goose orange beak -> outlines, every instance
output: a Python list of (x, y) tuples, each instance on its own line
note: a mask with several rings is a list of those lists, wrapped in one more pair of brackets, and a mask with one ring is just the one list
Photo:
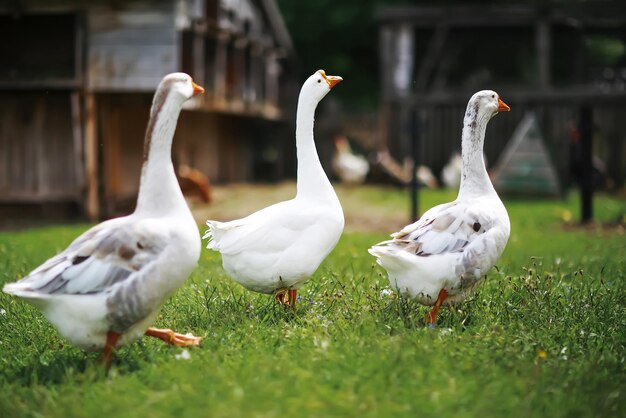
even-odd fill
[(205, 92), (205, 89), (194, 82), (192, 81), (193, 90), (193, 94), (194, 96)]
[(331, 89), (337, 84), (343, 80), (342, 77), (338, 76), (334, 76), (326, 75), (324, 70), (319, 70), (320, 74), (321, 74), (328, 84), (330, 89)]
[(499, 98), (498, 99), (498, 112), (510, 111), (510, 107)]

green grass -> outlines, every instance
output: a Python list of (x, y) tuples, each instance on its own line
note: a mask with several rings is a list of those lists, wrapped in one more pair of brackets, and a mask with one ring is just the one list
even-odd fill
[[(512, 235), (505, 253), (482, 287), (459, 307), (441, 310), (439, 329), (429, 329), (422, 324), (427, 307), (380, 291), (389, 287), (386, 276), (365, 249), (393, 231), (383, 224), (395, 224), (406, 215), (406, 197), (401, 191), (366, 188), (339, 193), (346, 209), (349, 230), (303, 291), (295, 314), (276, 306), (270, 297), (245, 291), (226, 276), (215, 253), (203, 250), (200, 264), (187, 283), (165, 306), (156, 324), (205, 336), (201, 348), (189, 349), (190, 359), (176, 358), (182, 351), (147, 338), (118, 351), (108, 377), (99, 365), (97, 353), (86, 353), (64, 342), (36, 309), (9, 295), (0, 294), (0, 417), (117, 417), (350, 417), (422, 416), (429, 417), (615, 417), (626, 415), (626, 237), (623, 227), (564, 227), (562, 217), (577, 217), (575, 198), (564, 201), (506, 201), (512, 223)], [(0, 233), (0, 281), (14, 281), (68, 244), (87, 224)], [(608, 222), (624, 218), (626, 202), (599, 196), (595, 208), (598, 219)], [(422, 197), (423, 207), (450, 199), (450, 192), (425, 192)], [(378, 233), (371, 225), (359, 232), (360, 219), (381, 216)]]

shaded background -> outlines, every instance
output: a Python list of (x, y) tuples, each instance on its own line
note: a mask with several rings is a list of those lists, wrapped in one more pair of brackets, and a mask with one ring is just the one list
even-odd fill
[[(622, 123), (626, 113), (626, 2), (611, 0), (535, 2), (384, 1), (192, 0), (89, 0), (13, 0), (0, 5), (0, 219), (103, 218), (129, 212), (134, 206), (140, 170), (143, 138), (154, 87), (167, 72), (185, 70), (207, 89), (206, 94), (189, 102), (180, 117), (173, 152), (181, 184), (189, 195), (210, 201), (210, 184), (269, 183), (295, 178), (294, 121), (297, 95), (302, 81), (320, 67), (346, 80), (322, 101), (316, 115), (316, 141), (321, 162), (334, 181), (344, 180), (334, 164), (338, 155), (358, 159), (370, 168), (365, 181), (404, 186), (410, 181), (414, 161), (428, 187), (444, 183), (446, 167), (460, 175), (454, 159), (459, 150), (462, 119), (468, 98), (479, 89), (495, 89), (511, 107), (511, 112), (493, 119), (488, 128), (485, 149), (489, 168), (496, 176), (502, 166), (514, 167), (517, 191), (544, 196), (561, 196), (578, 183), (590, 183), (595, 189), (623, 193), (626, 155), (626, 131)], [(581, 128), (583, 107), (591, 111), (586, 136)], [(514, 137), (522, 137), (524, 146), (512, 147)], [(353, 149), (337, 148), (339, 140)], [(592, 147), (581, 146), (589, 136)]]

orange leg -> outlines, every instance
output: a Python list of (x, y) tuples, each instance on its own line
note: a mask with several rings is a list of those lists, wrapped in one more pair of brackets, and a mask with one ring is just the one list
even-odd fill
[(288, 292), (288, 298), (289, 306), (293, 309), (295, 309), (297, 296), (297, 289), (289, 289)]
[(121, 335), (112, 331), (107, 331), (107, 339), (102, 353), (101, 360), (105, 366), (108, 371), (109, 367), (110, 369), (112, 357), (112, 353)]
[(432, 325), (436, 325), (437, 319), (437, 314), (439, 310), (439, 309), (444, 301), (448, 296), (448, 294), (446, 290), (445, 289), (441, 289), (439, 293), (438, 298), (434, 306), (431, 311), (427, 314), (426, 318), (426, 322)]
[(285, 305), (286, 303), (285, 297), (287, 291), (285, 290), (280, 290), (276, 295), (276, 301), (281, 305)]
[(276, 301), (281, 305), (295, 309), (296, 300), (297, 296), (297, 289), (284, 289), (277, 292), (276, 297)]
[(181, 334), (175, 332), (170, 329), (160, 329), (151, 327), (146, 331), (145, 335), (157, 338), (162, 340), (169, 344), (184, 347), (197, 346), (200, 344), (201, 338), (188, 334), (187, 335)]

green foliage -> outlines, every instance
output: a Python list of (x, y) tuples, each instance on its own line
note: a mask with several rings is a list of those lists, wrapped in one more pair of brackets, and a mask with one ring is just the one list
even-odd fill
[[(455, 309), (442, 309), (438, 329), (425, 328), (423, 318), (427, 308), (389, 292), (385, 272), (377, 266), (365, 250), (391, 232), (348, 232), (303, 290), (295, 313), (276, 306), (271, 297), (248, 292), (229, 279), (220, 266), (219, 254), (203, 250), (199, 266), (185, 286), (164, 307), (156, 324), (206, 337), (199, 349), (189, 349), (190, 359), (179, 358), (182, 351), (148, 338), (117, 351), (111, 372), (106, 377), (98, 362), (98, 354), (84, 352), (65, 343), (37, 310), (16, 298), (0, 293), (0, 416), (13, 417), (140, 417), (237, 417), (323, 416), (328, 417), (454, 416), (459, 417), (564, 417), (625, 416), (626, 266), (624, 230), (563, 226), (562, 217), (576, 216), (577, 201), (573, 197), (566, 201), (506, 201), (512, 222), (512, 236), (503, 257), (480, 288)], [(0, 283), (15, 280), (61, 249), (88, 226), (70, 226), (0, 233)], [(393, 211), (406, 211), (404, 192), (359, 187), (349, 199), (361, 199), (361, 208), (373, 203), (369, 216), (381, 215), (384, 203)], [(602, 220), (620, 219), (626, 212), (625, 201), (597, 197), (595, 211)], [(423, 192), (421, 198), (426, 206), (452, 197), (448, 192)]]
[(615, 65), (620, 59), (624, 57), (626, 51), (626, 47), (623, 41), (616, 38), (604, 36), (590, 36), (585, 39), (585, 46), (587, 55), (589, 56), (592, 63), (607, 66)]

